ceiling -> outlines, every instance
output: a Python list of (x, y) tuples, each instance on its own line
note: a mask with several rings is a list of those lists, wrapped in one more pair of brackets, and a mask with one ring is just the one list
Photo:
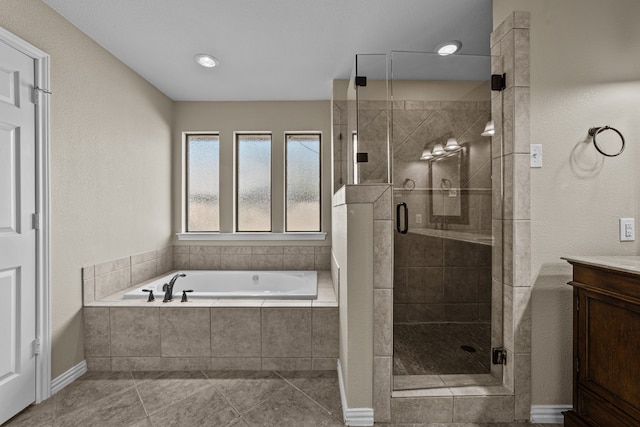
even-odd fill
[[(173, 100), (191, 101), (254, 100), (314, 100), (331, 99), (331, 80), (350, 78), (356, 54), (389, 53), (394, 50), (421, 51), (432, 52), (438, 44), (451, 40), (462, 41), (461, 54), (489, 55), (489, 36), (492, 29), (492, 0), (100, 0), (42, 0)], [(192, 57), (198, 53), (208, 53), (218, 58), (221, 65), (212, 69), (205, 69), (196, 64)], [(480, 78), (471, 69), (454, 77), (461, 79), (487, 79), (487, 72)]]

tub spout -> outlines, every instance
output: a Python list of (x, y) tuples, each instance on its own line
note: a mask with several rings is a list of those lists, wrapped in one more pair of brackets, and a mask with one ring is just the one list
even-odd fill
[(179, 273), (173, 276), (168, 284), (164, 284), (162, 289), (165, 293), (164, 297), (163, 302), (168, 302), (173, 300), (173, 288), (175, 284), (175, 283), (179, 277), (184, 277), (187, 275), (183, 273)]

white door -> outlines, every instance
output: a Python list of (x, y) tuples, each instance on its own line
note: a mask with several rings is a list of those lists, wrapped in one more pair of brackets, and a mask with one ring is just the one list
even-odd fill
[(36, 381), (36, 234), (33, 223), (36, 201), (35, 107), (33, 97), (35, 64), (33, 59), (0, 41), (0, 424), (35, 401)]

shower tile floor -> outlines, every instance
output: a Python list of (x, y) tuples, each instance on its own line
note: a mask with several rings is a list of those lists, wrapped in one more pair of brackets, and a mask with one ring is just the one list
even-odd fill
[[(394, 375), (439, 375), (462, 374), (488, 374), (490, 370), (490, 341), (491, 329), (489, 323), (424, 323), (420, 324), (394, 324)], [(463, 351), (462, 346), (468, 346), (473, 348), (476, 352)]]

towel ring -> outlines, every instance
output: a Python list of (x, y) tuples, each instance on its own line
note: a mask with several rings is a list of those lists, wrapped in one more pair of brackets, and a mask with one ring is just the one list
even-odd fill
[(409, 178), (406, 178), (403, 183), (403, 189), (408, 191), (412, 191), (415, 187), (415, 181)]
[(451, 190), (452, 184), (450, 180), (446, 178), (442, 178), (441, 180), (440, 187), (442, 192), (446, 192)]
[[(623, 135), (616, 129), (609, 126), (604, 126), (602, 127), (594, 127), (589, 129), (588, 134), (593, 138), (593, 142), (596, 150), (605, 156), (610, 157), (614, 157), (620, 155), (624, 151), (625, 147), (625, 140)], [(598, 146), (596, 138), (597, 138), (597, 135), (607, 130), (611, 130), (615, 132), (620, 136), (621, 140), (621, 147), (619, 151), (615, 154), (609, 154), (605, 152)]]

